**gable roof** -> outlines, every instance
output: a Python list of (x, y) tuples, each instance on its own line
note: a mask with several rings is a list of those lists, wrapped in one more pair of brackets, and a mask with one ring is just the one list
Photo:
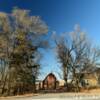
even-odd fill
[(45, 78), (43, 81), (45, 81), (46, 80), (48, 76), (53, 76), (56, 80), (57, 78), (56, 77), (53, 73), (49, 73)]

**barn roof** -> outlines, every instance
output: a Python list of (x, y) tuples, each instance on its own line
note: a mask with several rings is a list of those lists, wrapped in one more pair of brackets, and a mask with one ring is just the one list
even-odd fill
[(45, 78), (43, 81), (47, 79), (48, 76), (52, 76), (56, 79), (57, 79), (55, 75), (53, 73), (49, 73)]

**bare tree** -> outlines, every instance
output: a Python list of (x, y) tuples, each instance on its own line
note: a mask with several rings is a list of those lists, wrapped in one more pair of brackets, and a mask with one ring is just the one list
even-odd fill
[[(73, 83), (75, 85), (76, 89), (76, 91), (79, 91), (79, 85), (81, 77), (82, 76), (78, 76), (78, 72), (79, 73), (83, 72), (83, 70), (86, 71), (88, 71), (86, 70), (90, 68), (90, 69), (96, 67), (96, 66), (99, 62), (100, 54), (99, 50), (94, 47), (90, 44), (90, 42), (85, 33), (80, 30), (78, 26), (78, 29), (75, 28), (75, 31), (71, 32), (69, 33), (71, 34), (66, 33), (61, 35), (63, 35), (63, 37), (61, 36), (55, 39), (56, 46), (57, 52), (57, 58), (59, 62), (60, 60), (61, 66), (62, 67), (60, 67), (63, 73), (63, 78), (65, 81), (67, 86), (68, 82), (66, 81), (70, 78), (72, 79), (71, 83)], [(94, 50), (92, 49), (95, 48)]]

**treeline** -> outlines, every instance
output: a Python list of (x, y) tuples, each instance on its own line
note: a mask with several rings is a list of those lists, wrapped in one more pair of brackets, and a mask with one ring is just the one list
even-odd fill
[(1, 12), (0, 15), (0, 95), (11, 95), (22, 94), (26, 92), (35, 92), (35, 85), (36, 79), (39, 73), (40, 66), (38, 62), (40, 56), (38, 56), (39, 54), (39, 48), (43, 48), (47, 47), (48, 43), (45, 38), (42, 38), (47, 35), (48, 29), (47, 25), (43, 22), (39, 16), (31, 16), (30, 11), (28, 10), (17, 9), (13, 9), (12, 13), (6, 14), (8, 13)]
[[(39, 76), (40, 66), (39, 61), (41, 56), (37, 56), (40, 54), (40, 48), (47, 48), (48, 46), (48, 40), (46, 40), (45, 36), (47, 35), (48, 31), (48, 27), (45, 23), (39, 16), (32, 16), (29, 12), (31, 11), (27, 10), (17, 9), (13, 9), (12, 13), (6, 14), (8, 13), (1, 12), (0, 15), (0, 95), (11, 95), (22, 94), (32, 92), (36, 92), (36, 81), (38, 74)], [(56, 54), (58, 61), (59, 62), (61, 66), (60, 67), (62, 74), (62, 76), (60, 72), (61, 77), (63, 76), (64, 81), (65, 79), (65, 86), (68, 86), (68, 78), (72, 79), (70, 83), (75, 85), (78, 92), (79, 88), (79, 84), (82, 78), (81, 76), (77, 76), (77, 73), (85, 72), (89, 69), (93, 69), (98, 66), (100, 65), (100, 48), (95, 46), (89, 40), (87, 36), (84, 32), (80, 30), (79, 26), (77, 26), (73, 32), (66, 33), (62, 33), (61, 36), (59, 36), (54, 34), (52, 35), (54, 44), (55, 43)]]

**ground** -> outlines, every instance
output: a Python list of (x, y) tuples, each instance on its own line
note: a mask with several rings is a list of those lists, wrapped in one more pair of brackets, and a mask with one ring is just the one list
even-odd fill
[(52, 94), (54, 93), (49, 94), (51, 93), (47, 94), (34, 94), (33, 96), (33, 94), (21, 96), (6, 97), (1, 97), (0, 100), (100, 100), (100, 89), (94, 89), (90, 91), (86, 91), (82, 93), (60, 93)]

